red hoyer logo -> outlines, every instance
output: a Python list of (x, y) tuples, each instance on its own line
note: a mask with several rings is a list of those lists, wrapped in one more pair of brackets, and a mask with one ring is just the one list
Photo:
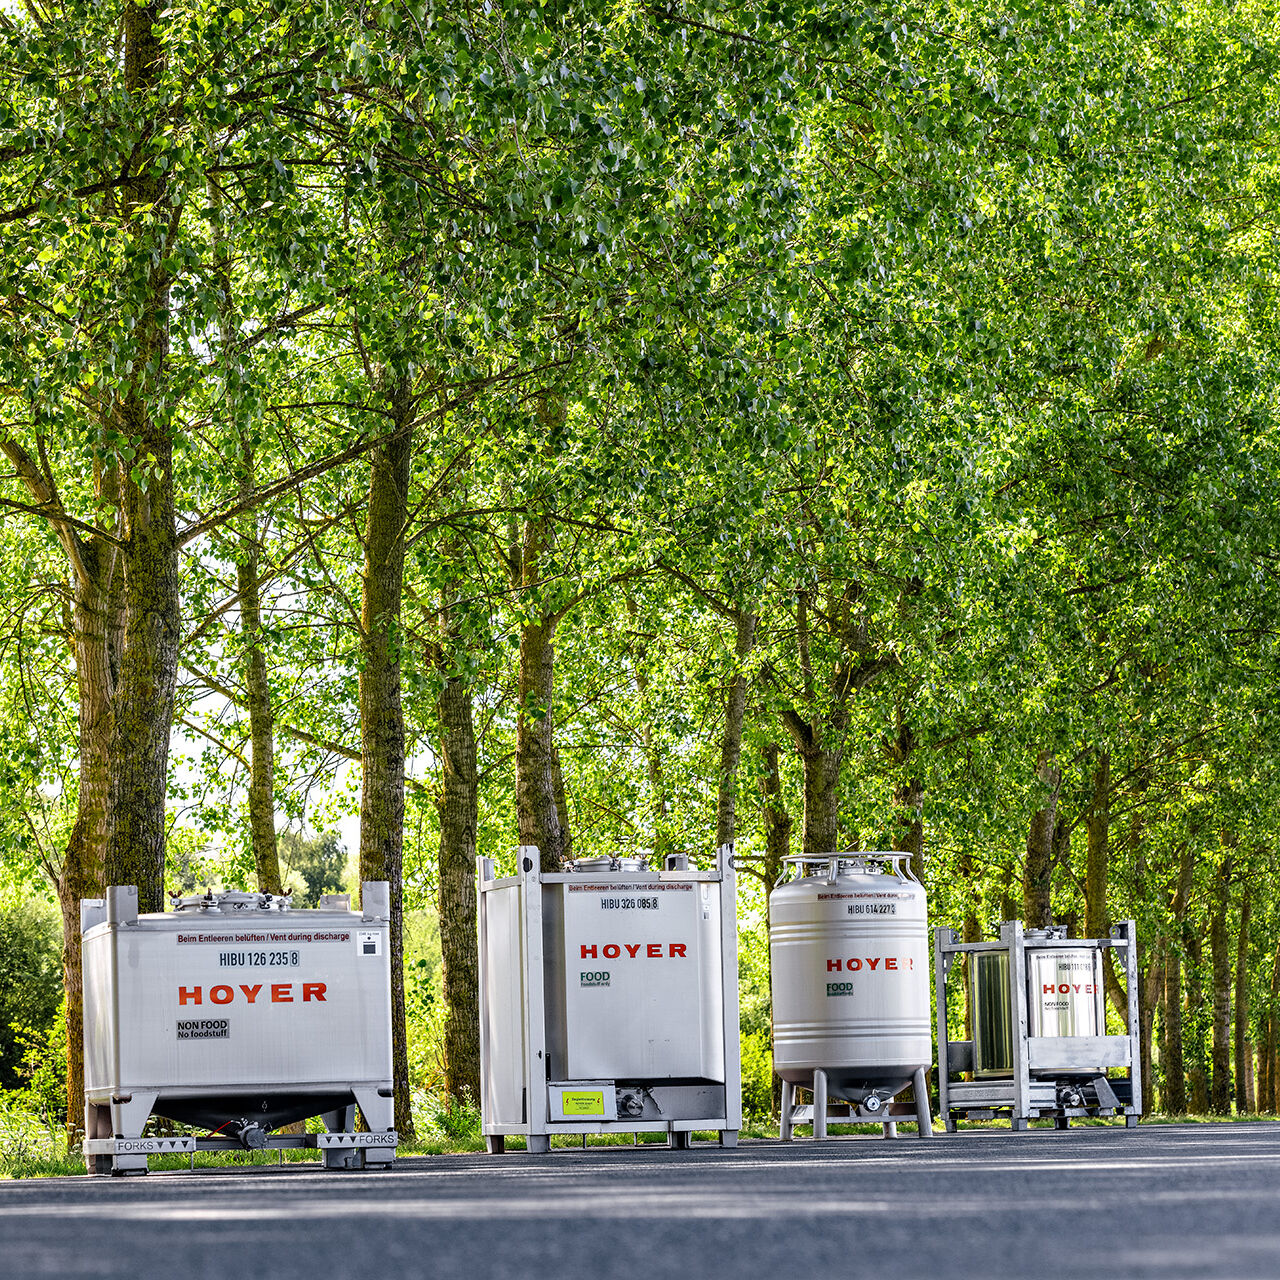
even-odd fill
[(1074, 984), (1064, 983), (1056, 985), (1051, 983), (1042, 984), (1042, 994), (1068, 994), (1073, 993), (1096, 994), (1096, 986), (1092, 984)]
[[(245, 1003), (254, 1004), (263, 990), (263, 984), (239, 984), (237, 988), (227, 985), (215, 985), (208, 989), (208, 1002), (215, 1005), (227, 1005), (237, 999), (237, 989)], [(301, 983), (301, 1002), (325, 1002), (327, 984), (316, 982)], [(269, 1003), (294, 1003), (294, 983), (270, 984)], [(199, 1005), (203, 1003), (204, 989), (200, 986), (189, 987), (178, 986), (179, 1005)]]
[[(858, 971), (865, 967), (869, 970), (876, 971), (882, 966), (884, 970), (896, 971), (901, 969), (901, 962), (899, 957), (874, 957), (860, 958), (855, 957), (847, 959), (827, 959), (827, 972)], [(908, 957), (907, 969), (914, 970), (914, 957)]]
[[(607, 959), (619, 958), (624, 948), (630, 958), (637, 958), (643, 950), (645, 958), (662, 958), (664, 954), (664, 944), (658, 943), (638, 944), (604, 944), (600, 949), (600, 955)], [(667, 943), (665, 954), (669, 957), (687, 957), (686, 944)], [(600, 958), (596, 944), (580, 944), (581, 959)]]

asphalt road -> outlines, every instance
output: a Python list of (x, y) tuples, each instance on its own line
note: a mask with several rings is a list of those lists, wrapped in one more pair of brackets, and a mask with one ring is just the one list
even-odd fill
[(296, 1167), (151, 1174), (144, 1178), (33, 1180), (0, 1184), (0, 1277), (215, 1277), (236, 1280), (408, 1276), (468, 1280), (701, 1277), (873, 1277), (877, 1280), (962, 1280), (966, 1278), (1185, 1277), (1206, 1280), (1280, 1277), (1280, 1123), (935, 1135), (933, 1140), (844, 1138), (822, 1144), (749, 1142), (734, 1151), (600, 1148), (529, 1155), (425, 1157), (402, 1160), (388, 1173), (328, 1173)]

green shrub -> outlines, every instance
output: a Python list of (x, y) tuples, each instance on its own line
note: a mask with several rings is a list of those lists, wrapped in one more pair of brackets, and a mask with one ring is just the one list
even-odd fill
[(772, 1112), (772, 1062), (770, 1036), (768, 1031), (750, 1031), (740, 1037), (742, 1085), (742, 1099), (744, 1118), (757, 1122), (767, 1120)]
[(31, 900), (14, 900), (0, 905), (0, 1089), (13, 1090), (26, 1085), (23, 1062), (32, 1039), (42, 1039), (53, 1029), (62, 998), (61, 931), (57, 914), (49, 904)]

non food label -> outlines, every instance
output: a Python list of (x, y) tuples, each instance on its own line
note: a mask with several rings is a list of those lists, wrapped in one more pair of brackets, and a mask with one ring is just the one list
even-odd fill
[(604, 1095), (602, 1090), (592, 1090), (570, 1091), (566, 1090), (561, 1093), (562, 1113), (566, 1116), (604, 1116)]
[(382, 934), (380, 930), (359, 930), (356, 935), (357, 941), (357, 953), (362, 956), (378, 956), (382, 954)]
[(628, 910), (632, 909), (649, 910), (659, 910), (659, 899), (655, 896), (644, 896), (640, 897), (601, 897), (599, 907), (603, 910)]
[(229, 1039), (229, 1019), (191, 1019), (177, 1021), (177, 1040)]

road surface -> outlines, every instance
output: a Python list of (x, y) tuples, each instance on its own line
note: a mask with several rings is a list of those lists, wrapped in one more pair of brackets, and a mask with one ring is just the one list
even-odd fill
[(871, 1278), (878, 1280), (1128, 1277), (1277, 1280), (1280, 1275), (1280, 1124), (1248, 1124), (940, 1134), (931, 1139), (842, 1138), (825, 1143), (746, 1142), (735, 1151), (700, 1145), (690, 1152), (604, 1147), (529, 1155), (420, 1157), (402, 1160), (389, 1172), (343, 1173), (300, 1167), (161, 1173), (130, 1179), (89, 1178), (0, 1183), (0, 1275), (11, 1277), (177, 1277), (287, 1280), (320, 1278), (447, 1277), (451, 1280), (578, 1280), (661, 1280), (666, 1277)]

